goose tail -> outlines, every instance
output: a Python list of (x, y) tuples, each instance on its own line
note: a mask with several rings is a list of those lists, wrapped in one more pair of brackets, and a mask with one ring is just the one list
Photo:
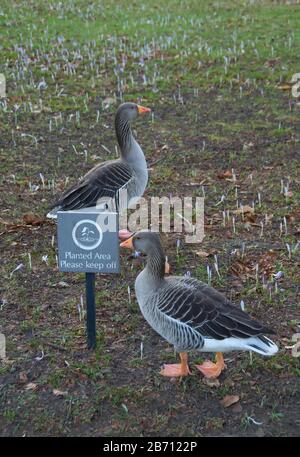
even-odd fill
[(271, 356), (275, 355), (278, 351), (278, 346), (270, 339), (265, 336), (259, 336), (257, 337), (253, 337), (248, 339), (247, 342), (248, 349), (254, 352), (256, 352), (262, 355), (267, 356)]
[(53, 209), (48, 213), (46, 217), (50, 219), (57, 219), (57, 212), (59, 208), (55, 208)]

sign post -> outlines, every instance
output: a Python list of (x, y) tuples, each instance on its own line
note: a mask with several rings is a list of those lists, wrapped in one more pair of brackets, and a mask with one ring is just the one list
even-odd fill
[(87, 209), (76, 211), (60, 211), (57, 213), (58, 253), (58, 262), (59, 270), (65, 272), (85, 272), (86, 276), (86, 305), (87, 347), (94, 350), (96, 344), (95, 281), (95, 273), (119, 273), (120, 269), (119, 262), (118, 217), (118, 213), (99, 212)]
[(96, 345), (96, 324), (95, 301), (95, 273), (86, 273), (86, 304), (87, 312), (86, 316), (87, 336), (87, 345), (88, 349), (94, 349)]

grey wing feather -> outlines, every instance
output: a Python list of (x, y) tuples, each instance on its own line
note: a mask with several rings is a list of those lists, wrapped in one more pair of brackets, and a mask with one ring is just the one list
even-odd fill
[(273, 333), (273, 331), (265, 327), (245, 313), (239, 308), (231, 304), (222, 294), (206, 284), (194, 279), (170, 277), (166, 279), (165, 287), (160, 291), (160, 298), (158, 306), (161, 312), (170, 317), (180, 322), (189, 326), (200, 333), (204, 337), (212, 338), (221, 340), (230, 337), (248, 338), (252, 336), (258, 336), (267, 333)]
[(85, 175), (79, 183), (67, 190), (53, 206), (66, 211), (96, 206), (97, 202), (100, 198), (106, 197), (113, 198), (117, 196), (119, 190), (127, 185), (132, 177), (132, 170), (126, 163), (119, 160), (114, 161), (108, 161), (96, 166)]

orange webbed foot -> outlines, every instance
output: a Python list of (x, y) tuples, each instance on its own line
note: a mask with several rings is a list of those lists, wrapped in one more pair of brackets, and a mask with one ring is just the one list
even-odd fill
[(216, 356), (216, 363), (214, 363), (208, 360), (206, 360), (203, 364), (199, 365), (195, 365), (198, 370), (207, 378), (209, 379), (213, 378), (217, 378), (226, 367), (222, 353), (217, 353)]
[(160, 372), (161, 375), (167, 377), (183, 377), (188, 375), (191, 374), (188, 366), (184, 367), (182, 367), (182, 364), (169, 364), (167, 365), (165, 364), (163, 369)]
[(183, 353), (178, 354), (180, 355), (181, 363), (179, 364), (165, 364), (163, 369), (160, 372), (161, 375), (167, 377), (183, 377), (188, 375), (191, 374), (188, 365), (188, 357), (187, 353)]

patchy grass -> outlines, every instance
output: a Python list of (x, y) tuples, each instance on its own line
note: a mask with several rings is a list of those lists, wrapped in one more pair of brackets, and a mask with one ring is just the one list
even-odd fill
[[(218, 2), (193, 0), (161, 2), (124, 1), (13, 2), (3, 1), (0, 8), (0, 26), (2, 30), (0, 71), (7, 78), (7, 99), (0, 99), (1, 218), (0, 238), (2, 245), (0, 323), (7, 340), (7, 360), (0, 365), (0, 427), (2, 435), (201, 436), (216, 435), (297, 435), (299, 428), (299, 359), (291, 355), (292, 336), (299, 331), (299, 236), (300, 232), (299, 185), (299, 103), (291, 94), (290, 79), (299, 70), (299, 7), (283, 3), (236, 1)], [(56, 196), (98, 162), (116, 157), (113, 116), (118, 100), (141, 100), (155, 110), (153, 117), (136, 123), (135, 128), (151, 169), (147, 195), (205, 196), (205, 238), (201, 246), (184, 244), (184, 236), (173, 234), (163, 237), (173, 273), (183, 274), (190, 270), (191, 275), (207, 282), (207, 266), (212, 272), (212, 284), (238, 304), (243, 300), (247, 311), (276, 330), (280, 353), (268, 361), (256, 355), (234, 353), (227, 356), (228, 369), (221, 377), (219, 387), (207, 386), (197, 372), (181, 382), (172, 382), (159, 376), (160, 365), (175, 359), (173, 349), (151, 330), (141, 315), (132, 292), (129, 304), (128, 290), (141, 267), (141, 259), (132, 260), (123, 255), (120, 277), (98, 276), (97, 281), (97, 348), (95, 352), (86, 351), (84, 320), (80, 320), (77, 308), (84, 290), (84, 275), (59, 273), (56, 266), (56, 226), (45, 220), (45, 213)], [(225, 409), (219, 402), (226, 395), (239, 395), (239, 403)], [(234, 214), (239, 205), (254, 205), (254, 213)], [(25, 224), (23, 216), (32, 212), (38, 220), (37, 225)], [(272, 275), (280, 270), (285, 275), (276, 283)], [(191, 354), (191, 364), (204, 359), (197, 354)], [(215, 271), (213, 254), (217, 255), (220, 277)], [(196, 255), (199, 250), (211, 253), (207, 258)], [(182, 245), (175, 249), (178, 237)]]

